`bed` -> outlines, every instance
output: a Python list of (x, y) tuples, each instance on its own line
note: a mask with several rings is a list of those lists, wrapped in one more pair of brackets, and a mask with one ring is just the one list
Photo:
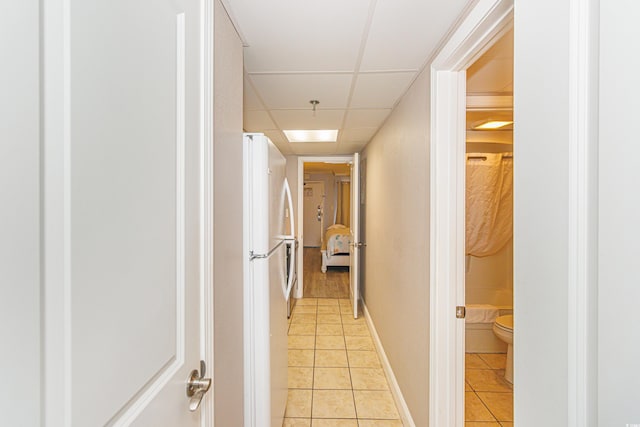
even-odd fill
[(328, 266), (350, 266), (350, 255), (351, 233), (349, 228), (340, 224), (334, 224), (327, 229), (323, 240), (321, 249), (322, 257), (322, 263), (321, 272), (326, 273)]

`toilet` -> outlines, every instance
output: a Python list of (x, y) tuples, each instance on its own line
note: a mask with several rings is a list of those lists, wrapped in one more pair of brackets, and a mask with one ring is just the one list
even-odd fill
[(497, 317), (493, 325), (493, 331), (496, 336), (507, 344), (507, 357), (505, 373), (505, 378), (509, 383), (513, 384), (513, 315), (510, 314)]

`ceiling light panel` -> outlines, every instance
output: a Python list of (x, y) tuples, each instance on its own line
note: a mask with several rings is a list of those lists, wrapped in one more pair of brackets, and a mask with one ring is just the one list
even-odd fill
[(377, 0), (376, 7), (361, 65), (361, 71), (376, 71), (406, 69), (419, 70), (424, 64), (426, 59), (436, 47), (450, 26), (454, 22), (468, 2), (467, 0), (450, 0), (446, 1), (436, 0)]
[(398, 73), (382, 73), (360, 74), (358, 77), (351, 103), (351, 108), (391, 108), (405, 91), (414, 78), (416, 74), (415, 72), (400, 72)]
[(357, 60), (363, 33), (368, 15), (370, 0), (326, 0), (313, 2), (294, 0), (265, 1), (245, 0), (235, 0), (227, 2), (234, 16), (241, 25), (243, 35), (248, 46), (245, 50), (245, 67), (249, 72), (290, 70), (303, 71), (353, 71)]
[(338, 130), (327, 130), (324, 129), (320, 130), (283, 130), (284, 134), (291, 143), (300, 143), (323, 142), (336, 142), (338, 135)]
[(309, 99), (320, 99), (318, 110), (336, 108), (346, 108), (352, 79), (351, 74), (251, 74), (250, 78), (268, 109), (301, 109), (310, 110)]

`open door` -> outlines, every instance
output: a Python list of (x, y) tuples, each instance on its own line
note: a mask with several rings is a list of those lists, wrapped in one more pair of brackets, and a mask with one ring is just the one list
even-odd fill
[(360, 202), (360, 185), (359, 154), (355, 152), (351, 169), (351, 215), (350, 222), (352, 239), (352, 243), (350, 247), (350, 297), (352, 300), (354, 312), (354, 318), (358, 318), (359, 291), (360, 287), (359, 280), (359, 261), (360, 249), (363, 245), (360, 241), (359, 218)]
[(43, 91), (43, 217), (44, 342), (44, 424), (54, 426), (200, 426), (204, 393), (209, 388), (212, 366), (201, 364), (204, 320), (203, 301), (205, 282), (202, 273), (203, 227), (200, 219), (207, 215), (201, 178), (205, 142), (200, 122), (203, 89), (200, 85), (203, 63), (201, 56), (201, 6), (198, 0), (114, 2), (72, 1), (45, 3), (42, 25)]

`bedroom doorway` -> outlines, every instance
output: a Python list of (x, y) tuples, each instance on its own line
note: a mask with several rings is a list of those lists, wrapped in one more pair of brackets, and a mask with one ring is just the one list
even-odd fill
[[(352, 193), (353, 179), (352, 174), (353, 156), (327, 157), (308, 157), (298, 157), (298, 239), (304, 243), (299, 247), (298, 262), (298, 272), (299, 286), (295, 294), (296, 298), (308, 297), (327, 298), (352, 298), (353, 290), (350, 275), (351, 246), (352, 224)], [(316, 187), (321, 183), (324, 187), (324, 202), (318, 210), (319, 203), (311, 203), (316, 194)], [(313, 238), (317, 229), (320, 234), (319, 242)]]

